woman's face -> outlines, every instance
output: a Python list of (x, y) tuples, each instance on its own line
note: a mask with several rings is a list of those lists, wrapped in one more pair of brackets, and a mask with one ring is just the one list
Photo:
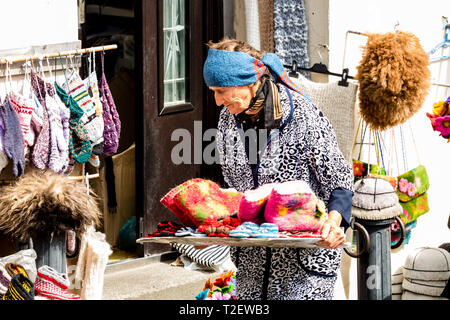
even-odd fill
[(209, 87), (214, 93), (216, 104), (218, 106), (224, 105), (228, 110), (232, 114), (237, 114), (245, 110), (249, 105), (254, 95), (253, 85), (245, 85), (247, 86), (225, 87)]

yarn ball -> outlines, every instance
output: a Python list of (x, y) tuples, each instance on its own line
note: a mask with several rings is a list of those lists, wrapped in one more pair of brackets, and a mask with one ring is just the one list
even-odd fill
[(422, 47), (418, 38), (413, 33), (397, 31), (393, 33), (379, 34), (369, 34), (367, 42), (363, 49), (363, 57), (357, 68), (357, 73), (355, 77), (360, 83), (359, 102), (361, 117), (375, 130), (384, 130), (404, 123), (420, 110), (428, 93), (430, 85), (430, 72), (428, 68), (429, 62), (428, 56)]

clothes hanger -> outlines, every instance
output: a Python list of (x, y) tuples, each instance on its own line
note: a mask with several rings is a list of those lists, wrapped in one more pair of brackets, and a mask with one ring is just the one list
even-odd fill
[(347, 87), (348, 83), (347, 79), (354, 79), (354, 77), (353, 76), (349, 76), (349, 70), (348, 68), (344, 68), (342, 73), (341, 74), (332, 72), (329, 71), (326, 65), (321, 62), (317, 63), (315, 63), (312, 67), (308, 68), (298, 66), (296, 61), (294, 60), (293, 59), (292, 65), (284, 65), (284, 67), (290, 70), (289, 75), (289, 76), (294, 78), (298, 78), (298, 74), (297, 70), (301, 70), (306, 71), (322, 74), (330, 75), (334, 76), (341, 77), (341, 79), (338, 83), (338, 85)]
[(436, 51), (440, 49), (444, 50), (446, 48), (450, 47), (450, 25), (448, 22), (448, 18), (443, 16), (442, 18), (444, 25), (443, 30), (444, 28), (444, 32), (443, 41), (438, 44), (432, 49), (428, 52), (428, 54), (430, 58), (430, 63), (437, 62), (450, 59), (450, 55), (446, 55), (446, 56), (443, 55), (439, 57), (431, 58), (431, 57)]

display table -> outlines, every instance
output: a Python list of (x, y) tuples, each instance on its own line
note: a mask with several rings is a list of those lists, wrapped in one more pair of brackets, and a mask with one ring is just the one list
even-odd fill
[[(175, 243), (199, 246), (219, 245), (230, 246), (248, 247), (251, 246), (261, 246), (275, 248), (323, 248), (316, 244), (322, 239), (316, 237), (312, 238), (245, 238), (223, 237), (201, 237), (189, 236), (179, 237), (176, 236), (172, 237), (158, 237), (150, 238), (146, 237), (137, 239), (136, 242), (141, 244), (146, 243), (163, 243), (168, 244)], [(351, 248), (351, 243), (346, 242), (342, 247)]]

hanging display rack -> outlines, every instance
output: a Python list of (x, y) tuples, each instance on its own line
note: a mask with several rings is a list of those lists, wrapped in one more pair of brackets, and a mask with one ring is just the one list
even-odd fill
[(3, 64), (19, 62), (25, 62), (31, 60), (39, 60), (46, 59), (57, 58), (61, 56), (68, 56), (81, 55), (87, 53), (97, 52), (109, 50), (117, 49), (116, 43), (111, 45), (99, 46), (87, 48), (79, 49), (75, 49), (59, 52), (48, 53), (42, 54), (38, 54), (30, 56), (24, 55), (14, 56), (0, 57), (0, 64)]

